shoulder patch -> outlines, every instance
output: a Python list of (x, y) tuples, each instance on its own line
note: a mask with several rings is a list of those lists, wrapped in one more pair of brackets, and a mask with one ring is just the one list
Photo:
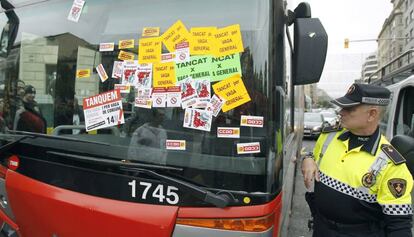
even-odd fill
[(403, 179), (397, 178), (393, 178), (395, 179), (391, 179), (387, 182), (389, 190), (395, 198), (398, 198), (402, 197), (405, 193), (407, 185), (407, 181)]
[(342, 128), (340, 127), (335, 128), (331, 126), (327, 126), (329, 127), (325, 127), (322, 129), (322, 133), (325, 133), (338, 132), (342, 130)]
[(382, 146), (381, 144), (381, 149), (395, 165), (398, 165), (406, 162), (406, 159), (391, 145), (387, 144), (383, 144)]

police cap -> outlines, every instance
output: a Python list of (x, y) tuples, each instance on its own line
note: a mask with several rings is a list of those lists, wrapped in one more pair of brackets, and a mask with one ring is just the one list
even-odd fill
[(343, 108), (346, 107), (352, 107), (361, 104), (366, 104), (384, 106), (388, 105), (390, 101), (390, 91), (386, 88), (378, 86), (367, 84), (354, 83), (348, 90), (345, 96), (332, 100), (331, 102)]

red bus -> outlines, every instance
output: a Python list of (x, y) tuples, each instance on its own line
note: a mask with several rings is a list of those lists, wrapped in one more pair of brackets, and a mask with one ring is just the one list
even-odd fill
[(0, 205), (1, 235), (26, 237), (143, 236), (283, 236), (287, 227), (293, 183), (294, 159), (300, 155), (304, 102), (303, 85), (318, 82), (324, 65), (327, 46), (327, 35), (318, 19), (311, 17), (309, 4), (301, 3), (294, 9), (283, 0), (231, 0), (227, 1), (175, 0), (87, 0), (49, 0), (8, 1), (1, 0), (0, 24), (3, 28), (0, 49), (0, 142)]

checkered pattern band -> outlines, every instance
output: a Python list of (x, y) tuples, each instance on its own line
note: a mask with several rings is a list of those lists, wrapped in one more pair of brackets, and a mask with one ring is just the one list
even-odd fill
[(395, 205), (381, 205), (382, 207), (383, 213), (387, 215), (409, 215), (413, 214), (412, 208), (411, 204), (401, 204), (397, 205), (393, 204)]
[(375, 195), (370, 194), (352, 187), (335, 179), (324, 174), (320, 171), (319, 170), (320, 177), (320, 181), (327, 186), (336, 190), (342, 193), (353, 197), (357, 199), (365, 201), (371, 203), (376, 203), (377, 201), (377, 196)]
[(380, 98), (366, 97), (362, 97), (362, 103), (370, 104), (381, 105), (388, 105), (390, 101), (390, 99), (384, 98)]

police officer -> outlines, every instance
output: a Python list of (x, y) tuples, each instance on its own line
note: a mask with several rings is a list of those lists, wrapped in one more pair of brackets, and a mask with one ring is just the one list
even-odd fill
[(348, 236), (362, 236), (366, 237), (375, 236), (400, 237), (412, 236), (411, 230), (412, 222), (411, 192), (413, 184), (413, 179), (405, 163), (405, 159), (393, 148), (379, 130), (379, 123), (385, 106), (389, 104), (390, 98), (390, 91), (382, 87), (371, 85), (354, 83), (344, 96), (331, 102), (341, 107), (340, 115), (343, 129), (332, 130), (323, 132), (317, 141), (312, 155), (303, 157), (302, 166), (302, 172), (306, 187), (309, 188), (315, 179), (314, 194), (311, 204), (314, 213), (313, 237)]

